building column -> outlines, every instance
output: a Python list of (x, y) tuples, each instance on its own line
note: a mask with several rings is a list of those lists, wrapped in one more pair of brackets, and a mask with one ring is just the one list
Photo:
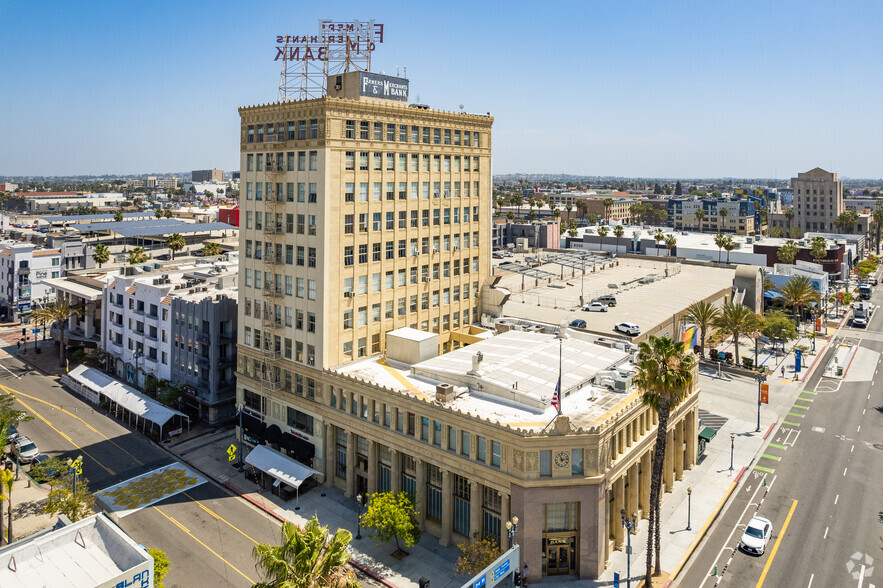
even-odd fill
[(419, 526), (423, 528), (425, 524), (426, 498), (426, 463), (422, 460), (416, 458), (415, 473), (416, 485), (415, 508), (418, 512), (417, 517)]
[(398, 450), (392, 449), (391, 452), (391, 490), (394, 494), (401, 492), (401, 480), (402, 476), (401, 461), (401, 456)]
[(84, 334), (87, 339), (91, 338), (95, 335), (94, 322), (94, 303), (90, 302), (85, 305), (84, 320)]
[(470, 528), (471, 540), (478, 532), (478, 537), (481, 538), (481, 533), (482, 529), (481, 522), (482, 500), (481, 493), (481, 486), (475, 481), (470, 481)]
[(680, 420), (676, 426), (674, 432), (674, 441), (673, 452), (675, 473), (675, 477), (677, 481), (683, 480), (684, 460), (684, 427), (686, 420), (685, 418)]
[(651, 457), (652, 451), (648, 450), (643, 454), (641, 461), (640, 488), (640, 497), (639, 501), (642, 518), (649, 519), (649, 510), (650, 494), (652, 474), (652, 461)]
[(445, 546), (449, 545), (451, 536), (453, 515), (452, 508), (453, 501), (452, 492), (452, 478), (453, 474), (449, 471), (442, 470), (442, 492), (441, 533), (439, 537), (439, 541), (440, 545)]
[(674, 435), (672, 429), (669, 428), (666, 433), (666, 449), (664, 457), (663, 472), (664, 492), (671, 492), (673, 488), (674, 476), (673, 450), (674, 448)]
[(325, 478), (324, 482), (326, 486), (333, 486), (336, 473), (336, 438), (334, 426), (329, 423), (325, 423), (324, 428), (324, 443), (325, 465), (324, 469), (325, 473)]
[(694, 409), (688, 415), (685, 435), (687, 448), (686, 453), (686, 469), (692, 469), (697, 460), (697, 439), (698, 435), (697, 424), (697, 413), (698, 409)]
[(368, 461), (367, 484), (367, 494), (371, 494), (377, 492), (378, 465), (377, 464), (377, 443), (371, 440), (368, 440)]
[(356, 447), (356, 437), (352, 432), (348, 431), (346, 432), (347, 440), (347, 452), (346, 475), (346, 482), (344, 490), (345, 497), (350, 498), (354, 497), (355, 477)]
[[(509, 494), (503, 493), (501, 497), (501, 543), (503, 543), (507, 538), (506, 522), (511, 519), (510, 506), (510, 498)], [(508, 542), (504, 544), (508, 547)]]
[[(639, 493), (640, 487), (638, 471), (639, 467), (637, 462), (629, 468), (627, 475), (628, 475), (629, 491), (626, 500), (627, 506), (625, 507), (628, 516), (637, 513), (639, 509)], [(636, 528), (633, 533), (637, 532)]]
[(621, 522), (621, 510), (625, 508), (624, 499), (624, 489), (625, 487), (623, 475), (614, 482), (613, 488), (614, 496), (613, 507), (614, 535), (615, 549), (620, 550), (624, 543), (624, 528)]

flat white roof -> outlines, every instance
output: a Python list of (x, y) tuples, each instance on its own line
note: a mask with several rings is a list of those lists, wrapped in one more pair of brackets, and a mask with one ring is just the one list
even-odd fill
[(390, 335), (417, 342), (425, 341), (438, 336), (433, 333), (408, 327), (403, 327), (389, 332), (387, 335)]

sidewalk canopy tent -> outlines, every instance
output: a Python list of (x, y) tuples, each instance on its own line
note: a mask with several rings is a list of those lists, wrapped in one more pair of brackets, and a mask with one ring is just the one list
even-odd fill
[(100, 395), (105, 397), (119, 408), (123, 408), (136, 416), (136, 424), (139, 417), (146, 422), (150, 422), (159, 426), (161, 440), (164, 425), (174, 417), (178, 416), (186, 419), (189, 427), (189, 417), (183, 413), (168, 407), (142, 394), (135, 389), (116, 380), (101, 371), (80, 364), (62, 378), (62, 382), (68, 385), (76, 392), (96, 404), (100, 402)]
[(292, 459), (285, 455), (268, 447), (259, 445), (254, 448), (245, 458), (245, 462), (266, 473), (280, 482), (298, 490), (302, 483), (312, 475), (321, 473)]

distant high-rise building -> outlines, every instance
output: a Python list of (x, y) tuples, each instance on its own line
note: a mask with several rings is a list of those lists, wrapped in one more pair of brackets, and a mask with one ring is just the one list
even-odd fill
[(193, 170), (191, 173), (192, 182), (224, 182), (224, 171), (220, 169), (214, 168), (215, 169), (201, 170)]
[(807, 172), (800, 172), (796, 178), (791, 179), (793, 192), (794, 214), (794, 225), (800, 227), (803, 232), (834, 232), (838, 230), (833, 223), (844, 210), (843, 201), (843, 186), (836, 173), (828, 172), (820, 168), (815, 168)]

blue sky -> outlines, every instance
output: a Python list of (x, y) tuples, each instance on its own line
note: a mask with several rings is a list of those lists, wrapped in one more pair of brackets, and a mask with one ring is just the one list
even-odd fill
[(0, 1), (0, 81), (0, 175), (127, 174), (238, 166), (238, 106), (275, 101), (280, 64), (273, 61), (276, 34), (315, 32), (319, 18), (376, 20), (386, 25), (386, 40), (374, 54), (373, 70), (394, 73), (397, 66), (407, 66), (412, 98), (438, 109), (493, 113), (494, 173), (560, 173), (657, 177), (789, 177), (817, 166), (851, 177), (881, 177), (878, 142), (883, 135), (883, 41), (879, 32), (883, 3), (875, 1), (765, 0), (522, 2), (352, 2), (316, 3), (266, 1), (38, 2)]

